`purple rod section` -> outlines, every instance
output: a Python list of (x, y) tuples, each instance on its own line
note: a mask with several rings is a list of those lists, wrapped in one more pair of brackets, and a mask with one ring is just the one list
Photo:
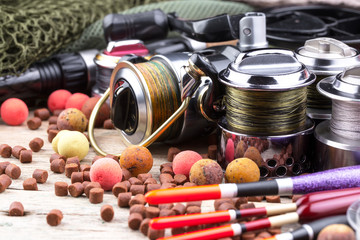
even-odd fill
[(318, 191), (347, 188), (356, 187), (360, 187), (360, 165), (355, 165), (357, 166), (352, 166), (328, 170), (295, 177), (291, 177), (293, 184), (293, 193), (296, 194), (306, 193)]

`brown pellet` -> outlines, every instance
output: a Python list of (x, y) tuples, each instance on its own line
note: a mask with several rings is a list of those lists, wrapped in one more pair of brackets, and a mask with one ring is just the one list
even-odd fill
[(189, 232), (198, 231), (202, 229), (202, 226), (200, 225), (195, 225), (193, 226), (187, 226), (185, 229), (186, 232)]
[(255, 204), (253, 203), (244, 203), (246, 204), (241, 204), (239, 208), (240, 209), (244, 209), (255, 208)]
[(167, 158), (168, 162), (172, 162), (176, 154), (177, 154), (182, 151), (178, 148), (174, 147), (170, 147), (168, 150)]
[(91, 181), (90, 176), (90, 172), (88, 171), (84, 171), (83, 174), (83, 180), (86, 181)]
[(203, 201), (190, 201), (192, 202), (187, 202), (186, 204), (186, 208), (193, 206), (196, 206), (201, 208), (202, 202)]
[(5, 173), (5, 171), (6, 167), (11, 163), (7, 161), (4, 162), (0, 162), (0, 175)]
[(209, 145), (208, 148), (208, 158), (215, 160), (217, 157), (217, 145)]
[(151, 190), (156, 190), (161, 188), (161, 185), (159, 184), (149, 184), (147, 185), (146, 186), (146, 192), (153, 191)]
[(161, 175), (160, 173), (159, 179), (161, 184), (168, 183), (175, 183), (175, 181), (171, 174), (166, 173), (162, 173)]
[(50, 167), (51, 171), (55, 172), (56, 173), (64, 173), (65, 169), (65, 160), (63, 159), (55, 159), (51, 162)]
[(166, 166), (164, 166), (160, 172), (162, 173), (160, 174), (171, 174), (169, 175), (174, 176), (174, 173), (172, 167)]
[(10, 158), (12, 153), (12, 149), (11, 146), (10, 146), (7, 144), (1, 144), (0, 147), (0, 156), (4, 158)]
[(201, 213), (201, 207), (197, 206), (190, 206), (186, 208), (186, 213), (188, 214)]
[(65, 182), (55, 182), (55, 195), (58, 196), (67, 196), (68, 194), (68, 184)]
[(145, 185), (131, 185), (130, 189), (129, 190), (132, 194), (134, 196), (138, 194), (145, 194)]
[(96, 182), (90, 182), (84, 189), (85, 194), (88, 198), (89, 197), (89, 193), (92, 188), (101, 188), (101, 187), (100, 183)]
[(136, 205), (132, 205), (129, 210), (129, 214), (135, 213), (139, 213), (140, 214), (144, 217), (145, 217), (145, 213), (146, 207), (142, 204), (134, 204)]
[(52, 130), (58, 130), (57, 124), (49, 124), (49, 125), (47, 129), (47, 134), (49, 134), (49, 131)]
[(240, 205), (243, 204), (248, 203), (248, 198), (246, 197), (237, 197), (239, 198), (234, 198), (233, 201), (236, 209), (239, 209)]
[(38, 190), (37, 183), (35, 178), (29, 178), (25, 180), (24, 179), (23, 185), (23, 189), (26, 190), (36, 190), (34, 191)]
[(130, 171), (125, 168), (120, 168), (122, 169), (123, 179), (122, 178), (123, 182), (125, 180), (129, 180), (132, 176)]
[(81, 182), (76, 182), (68, 186), (68, 190), (71, 196), (73, 197), (77, 197), (81, 196), (84, 192), (84, 187)]
[(264, 198), (264, 196), (249, 196), (248, 199), (248, 201), (253, 202), (261, 202)]
[(134, 230), (138, 230), (142, 221), (143, 221), (143, 218), (141, 214), (137, 213), (132, 213), (134, 214), (130, 214), (128, 218), (128, 225), (130, 229)]
[(172, 209), (175, 213), (175, 215), (181, 215), (185, 214), (186, 210), (186, 208), (184, 204), (180, 203), (176, 203)]
[(76, 156), (73, 157), (70, 157), (66, 159), (66, 164), (70, 164), (73, 163), (77, 164), (79, 170), (80, 166), (80, 161), (78, 157)]
[(21, 168), (16, 165), (11, 163), (9, 164), (8, 165), (5, 170), (5, 174), (9, 176), (10, 178), (14, 179), (18, 179), (20, 177), (21, 173)]
[(114, 129), (115, 128), (113, 123), (111, 119), (108, 119), (104, 121), (103, 126), (104, 129)]
[(32, 139), (29, 143), (29, 145), (30, 149), (34, 152), (39, 152), (43, 146), (44, 145), (44, 141), (40, 138), (37, 137), (37, 138)]
[(132, 177), (127, 180), (129, 181), (131, 185), (141, 185), (144, 183), (142, 181), (135, 177)]
[(22, 150), (26, 150), (26, 148), (22, 146), (16, 145), (18, 146), (14, 146), (12, 149), (12, 154), (15, 158), (19, 159), (20, 155), (20, 153)]
[(162, 184), (160, 189), (164, 189), (175, 188), (176, 186), (176, 184), (175, 183), (171, 183), (167, 182)]
[(56, 130), (50, 129), (48, 133), (48, 141), (51, 143), (54, 138), (55, 138), (59, 131), (60, 130)]
[(97, 204), (103, 202), (104, 189), (100, 188), (92, 188), (89, 193), (89, 199), (90, 203)]
[(86, 186), (92, 182), (88, 181), (84, 181), (83, 183), (82, 181), (83, 188), (84, 186), (84, 192), (86, 187)]
[(187, 182), (182, 185), (185, 187), (190, 187), (197, 186), (195, 183), (189, 182)]
[(50, 111), (46, 108), (38, 108), (40, 109), (36, 109), (34, 112), (34, 116), (39, 118), (43, 121), (48, 120), (50, 117)]
[(75, 163), (69, 163), (71, 164), (66, 164), (65, 167), (65, 177), (66, 175), (69, 179), (70, 178), (72, 173), (74, 172), (78, 172), (78, 165)]
[(164, 204), (159, 204), (158, 206), (160, 210), (165, 209), (170, 209), (171, 210), (174, 206), (174, 204), (172, 203), (168, 203)]
[(246, 232), (242, 234), (241, 237), (242, 240), (253, 240), (255, 237), (255, 233), (253, 232)]
[(22, 150), (20, 153), (19, 159), (21, 163), (31, 163), (32, 161), (32, 150)]
[(5, 191), (5, 189), (6, 189), (10, 186), (12, 182), (11, 178), (7, 175), (5, 174), (1, 174), (0, 177), (0, 193)]
[(52, 153), (49, 160), (50, 164), (53, 160), (58, 159), (64, 159), (62, 160), (66, 161), (66, 157), (57, 153), (53, 153), (53, 155)]
[(149, 228), (149, 224), (151, 219), (149, 218), (145, 218), (141, 223), (139, 229), (141, 233), (142, 231), (143, 235), (147, 236), (147, 233)]
[(173, 210), (169, 209), (161, 209), (159, 213), (159, 217), (174, 216), (175, 214), (175, 212)]
[(100, 210), (100, 215), (101, 217), (104, 221), (109, 222), (113, 219), (114, 215), (114, 211), (112, 206), (107, 204), (105, 205), (103, 205)]
[(146, 206), (145, 213), (146, 218), (151, 218), (149, 219), (155, 218), (159, 216), (160, 210), (158, 207), (154, 207), (151, 206), (147, 207)]
[(232, 199), (228, 198), (224, 198), (220, 199), (216, 199), (214, 202), (214, 209), (217, 211), (220, 205), (226, 202), (229, 203), (233, 204), (233, 203)]
[(38, 129), (41, 125), (42, 122), (40, 118), (38, 117), (34, 117), (27, 120), (27, 125), (30, 130), (34, 130)]
[(61, 222), (63, 218), (63, 215), (61, 211), (57, 209), (54, 209), (52, 210), (48, 213), (46, 218), (47, 222), (50, 226), (58, 226)]
[(145, 197), (143, 194), (138, 194), (136, 195), (132, 198), (130, 199), (129, 204), (130, 208), (133, 205), (137, 204), (141, 204), (145, 205), (146, 204)]
[(80, 164), (80, 170), (81, 172), (90, 171), (91, 166), (87, 164)]
[(118, 206), (121, 207), (129, 207), (129, 203), (131, 199), (132, 194), (129, 192), (125, 192), (123, 193), (119, 193), (118, 196)]
[(77, 182), (82, 183), (84, 180), (84, 173), (82, 172), (72, 172), (71, 177), (71, 183), (75, 183)]
[(167, 162), (160, 165), (160, 173), (161, 171), (164, 167), (170, 167), (172, 170), (172, 162)]
[(219, 211), (234, 209), (236, 209), (234, 205), (234, 204), (226, 202), (222, 203), (217, 209)]
[(181, 174), (175, 174), (174, 176), (174, 180), (177, 185), (182, 185), (187, 181), (187, 177), (185, 175)]
[(15, 202), (12, 202), (9, 208), (9, 216), (23, 216), (24, 214), (24, 208), (21, 202), (13, 201)]
[(144, 185), (153, 184), (157, 184), (157, 183), (156, 179), (152, 178), (150, 178), (146, 179), (146, 181), (144, 183)]
[(48, 172), (46, 170), (36, 169), (35, 169), (32, 175), (33, 178), (35, 178), (37, 183), (45, 183), (47, 180), (48, 176)]
[(165, 233), (165, 230), (163, 229), (154, 229), (150, 227), (149, 227), (148, 231), (148, 235), (147, 235), (150, 240), (156, 240), (156, 239), (164, 237)]
[(58, 116), (54, 114), (53, 116), (50, 116), (48, 120), (49, 124), (57, 124), (57, 122)]
[(137, 178), (143, 183), (145, 183), (146, 180), (150, 178), (152, 178), (152, 174), (150, 173), (141, 173), (143, 174), (138, 174)]
[(281, 202), (280, 197), (281, 196), (275, 195), (270, 195), (272, 196), (267, 196), (265, 197), (266, 201), (266, 202), (273, 203), (279, 203)]
[(115, 155), (111, 154), (108, 154), (103, 157), (107, 158), (111, 158), (115, 160), (117, 163), (119, 161), (119, 157)]
[(118, 197), (118, 194), (123, 192), (127, 192), (128, 191), (127, 184), (123, 182), (119, 182), (115, 184), (112, 189), (112, 192), (115, 197)]

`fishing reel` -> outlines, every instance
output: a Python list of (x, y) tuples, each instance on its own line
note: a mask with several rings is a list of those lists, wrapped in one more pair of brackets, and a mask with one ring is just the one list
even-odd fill
[[(221, 111), (221, 98), (224, 88), (216, 82), (210, 81), (209, 75), (216, 79), (218, 73), (237, 57), (240, 52), (238, 48), (233, 46), (220, 46), (200, 51), (196, 54), (186, 53), (172, 53), (165, 55), (157, 55), (144, 62), (121, 61), (116, 66), (111, 75), (110, 86), (105, 92), (94, 108), (89, 120), (89, 136), (93, 147), (99, 154), (106, 155), (104, 151), (99, 148), (94, 138), (93, 125), (98, 109), (110, 97), (111, 118), (123, 141), (127, 145), (138, 145), (147, 146), (155, 141), (180, 142), (191, 138), (209, 134), (216, 129), (216, 123), (211, 119)], [(204, 73), (197, 66), (208, 65), (209, 70)], [(218, 102), (218, 109), (214, 110), (208, 103)], [(199, 54), (205, 58), (198, 58)]]

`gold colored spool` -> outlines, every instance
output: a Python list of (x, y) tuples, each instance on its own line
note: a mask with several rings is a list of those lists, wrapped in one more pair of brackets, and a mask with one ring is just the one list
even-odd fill
[(326, 77), (328, 76), (321, 76), (317, 75), (317, 77), (314, 83), (313, 83), (307, 87), (308, 91), (307, 98), (307, 106), (308, 108), (323, 109), (331, 109), (331, 104), (332, 106), (331, 99), (319, 93), (317, 89), (316, 88), (317, 83)]
[[(154, 60), (149, 62), (134, 64), (143, 76), (147, 85), (151, 101), (152, 109), (152, 129), (156, 129), (171, 116), (181, 104), (179, 87), (176, 78), (170, 70), (163, 63), (159, 61)], [(163, 134), (159, 140), (171, 138), (177, 134), (180, 129), (181, 123), (178, 121), (173, 124), (171, 128)]]
[(236, 131), (249, 134), (262, 135), (275, 135), (291, 133), (304, 129), (306, 118), (306, 101), (307, 91), (306, 87), (296, 89), (287, 91), (255, 91), (243, 90), (236, 88), (227, 86), (226, 89), (227, 94), (225, 99), (226, 109), (226, 118), (229, 125)]

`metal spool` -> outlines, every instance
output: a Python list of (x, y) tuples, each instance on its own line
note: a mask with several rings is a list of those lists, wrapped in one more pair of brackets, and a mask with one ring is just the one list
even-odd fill
[[(237, 158), (246, 156), (246, 151), (251, 146), (255, 147), (261, 155), (261, 177), (265, 177), (297, 175), (310, 170), (311, 148), (312, 135), (314, 123), (306, 117), (305, 109), (294, 116), (293, 112), (306, 107), (304, 102), (294, 104), (288, 103), (286, 107), (291, 112), (283, 111), (275, 112), (284, 104), (281, 99), (289, 92), (297, 94), (306, 91), (306, 87), (315, 81), (315, 75), (310, 73), (307, 68), (296, 59), (292, 51), (277, 49), (262, 49), (240, 54), (237, 59), (219, 74), (219, 81), (225, 85), (227, 90), (225, 98), (226, 106), (226, 116), (222, 118), (218, 124), (220, 137), (218, 162), (225, 168), (229, 162)], [(235, 91), (239, 99), (243, 97), (244, 92), (252, 97), (247, 100), (254, 104), (253, 110), (239, 111), (234, 117), (229, 115), (235, 108), (228, 103), (228, 97)], [(258, 98), (265, 97), (273, 105), (266, 109), (261, 102), (255, 103)], [(285, 121), (275, 121), (273, 113), (278, 114)], [(246, 103), (239, 103), (237, 110), (243, 108)], [(250, 125), (245, 128), (237, 126)], [(251, 120), (243, 121), (244, 117)], [(290, 94), (290, 99), (295, 94)], [(248, 114), (252, 117), (243, 116)], [(261, 126), (256, 123), (262, 122)]]
[(317, 86), (318, 91), (331, 99), (333, 103), (332, 116), (331, 120), (327, 120), (319, 124), (315, 129), (316, 147), (315, 163), (314, 167), (316, 171), (360, 164), (360, 89), (360, 66), (355, 66), (347, 69), (343, 72), (335, 76), (328, 77), (320, 81)]
[(296, 51), (296, 56), (299, 61), (306, 65), (307, 68), (317, 76), (316, 81), (312, 84), (308, 86), (307, 111), (307, 116), (317, 122), (331, 118), (331, 99), (319, 93), (316, 88), (318, 82), (326, 77), (335, 75), (343, 71), (345, 68), (359, 64), (360, 62), (359, 52), (355, 49), (350, 47), (344, 43), (335, 39), (323, 37), (309, 40), (306, 41), (303, 47), (298, 48)]

